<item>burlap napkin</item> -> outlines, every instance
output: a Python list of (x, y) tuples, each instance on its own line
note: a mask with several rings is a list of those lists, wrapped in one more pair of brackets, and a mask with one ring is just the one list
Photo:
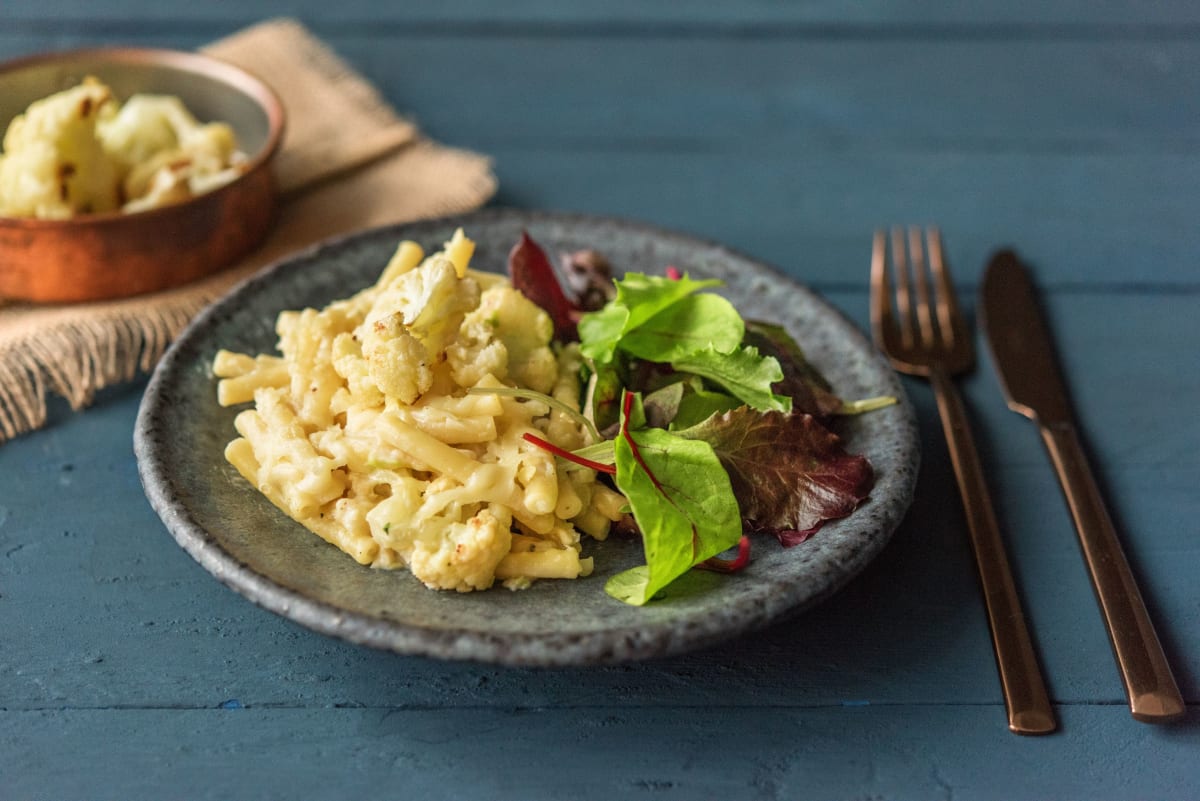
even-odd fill
[(120, 301), (64, 306), (0, 305), (0, 443), (45, 424), (48, 393), (62, 394), (76, 411), (88, 405), (102, 387), (132, 379), (153, 366), (179, 331), (197, 312), (255, 270), (295, 250), (331, 236), (380, 225), (471, 210), (489, 200), (497, 187), (487, 157), (438, 145), (422, 137), (414, 124), (398, 116), (369, 84), (296, 21), (270, 20), (210, 45), (204, 51), (255, 72), (279, 93), (287, 112), (287, 130), (277, 165), (277, 177), (284, 196), (279, 220), (264, 245), (239, 265), (202, 281), (172, 290)]

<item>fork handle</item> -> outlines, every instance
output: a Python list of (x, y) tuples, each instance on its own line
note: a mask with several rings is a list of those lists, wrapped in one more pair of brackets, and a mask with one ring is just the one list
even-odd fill
[(930, 375), (953, 467), (957, 478), (983, 592), (984, 600), (1011, 731), (1018, 734), (1045, 734), (1055, 730), (1056, 723), (1036, 654), (1028, 630), (964, 406), (957, 388), (945, 371), (934, 369)]
[(1092, 584), (1099, 602), (1134, 718), (1149, 723), (1171, 721), (1183, 715), (1186, 708), (1091, 470), (1074, 426), (1069, 423), (1041, 424), (1042, 436), (1057, 472), (1073, 518)]

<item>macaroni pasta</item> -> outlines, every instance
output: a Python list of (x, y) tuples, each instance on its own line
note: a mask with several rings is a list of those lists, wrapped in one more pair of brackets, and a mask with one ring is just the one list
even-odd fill
[(234, 419), (238, 436), (225, 448), (226, 459), (279, 509), (366, 566), (408, 569), (428, 587), (464, 592), (489, 588), (497, 579), (516, 590), (536, 579), (573, 578), (591, 573), (592, 559), (581, 556), (581, 534), (602, 540), (622, 513), (625, 499), (586, 470), (563, 462), (524, 439), (527, 432), (571, 450), (590, 443), (589, 433), (571, 416), (542, 401), (489, 393), (489, 389), (518, 386), (580, 408), (578, 346), (553, 346), (550, 317), (501, 278), (469, 269), (474, 244), (459, 230), (440, 252), (427, 257), (415, 242), (402, 242), (374, 285), (324, 308), (282, 312), (276, 321), (280, 355), (217, 352), (213, 362), (221, 405), (253, 403)]

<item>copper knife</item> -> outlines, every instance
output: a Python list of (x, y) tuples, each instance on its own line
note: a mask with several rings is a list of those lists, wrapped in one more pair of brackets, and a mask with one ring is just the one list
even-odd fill
[(1186, 708), (1081, 445), (1067, 389), (1056, 359), (1050, 331), (1043, 317), (1029, 273), (1010, 249), (995, 253), (987, 266), (981, 290), (981, 322), (1010, 408), (1036, 422), (1062, 486), (1125, 688), (1134, 719), (1157, 724), (1181, 717)]

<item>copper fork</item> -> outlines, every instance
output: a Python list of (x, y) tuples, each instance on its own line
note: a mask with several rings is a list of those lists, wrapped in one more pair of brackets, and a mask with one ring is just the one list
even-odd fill
[[(874, 234), (871, 279), (871, 320), (875, 341), (898, 371), (928, 379), (932, 384), (967, 520), (980, 579), (1011, 732), (1022, 734), (1045, 734), (1056, 729), (1056, 721), (1026, 623), (962, 399), (951, 377), (972, 370), (975, 360), (971, 334), (957, 304), (954, 287), (944, 263), (939, 232), (934, 227), (923, 233), (919, 227), (894, 228)], [(895, 288), (893, 292), (887, 261), (889, 239)]]

